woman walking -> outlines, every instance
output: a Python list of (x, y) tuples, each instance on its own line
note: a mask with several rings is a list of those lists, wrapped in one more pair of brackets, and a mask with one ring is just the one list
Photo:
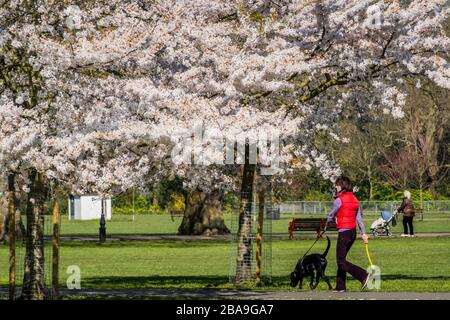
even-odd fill
[[(403, 223), (404, 233), (400, 236), (405, 237), (414, 237), (414, 234), (413, 219), (415, 215), (415, 209), (413, 205), (413, 203), (411, 199), (411, 194), (408, 190), (404, 191), (404, 197), (401, 205), (397, 210), (398, 212), (402, 212), (403, 214)], [(409, 234), (408, 231), (408, 225), (409, 227)]]
[(336, 251), (336, 258), (338, 269), (336, 279), (336, 287), (334, 292), (344, 292), (346, 289), (346, 273), (350, 273), (355, 278), (360, 281), (362, 285), (362, 289), (366, 288), (369, 278), (369, 274), (362, 268), (353, 264), (346, 259), (347, 255), (353, 244), (356, 238), (356, 223), (358, 223), (360, 233), (365, 244), (368, 244), (368, 237), (365, 233), (365, 229), (358, 200), (353, 193), (353, 186), (351, 180), (347, 177), (342, 176), (337, 179), (335, 183), (337, 194), (333, 206), (333, 210), (328, 214), (327, 224), (335, 219), (338, 232), (338, 237)]

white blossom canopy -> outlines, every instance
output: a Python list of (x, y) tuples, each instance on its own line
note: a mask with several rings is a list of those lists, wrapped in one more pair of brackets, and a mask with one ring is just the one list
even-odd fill
[(0, 167), (24, 175), (32, 167), (79, 192), (115, 193), (134, 187), (145, 187), (163, 176), (174, 172), (197, 184), (207, 185), (210, 177), (216, 185), (234, 183), (220, 166), (199, 167), (173, 163), (170, 150), (180, 137), (175, 132), (189, 130), (197, 122), (230, 140), (245, 135), (251, 139), (260, 128), (277, 129), (281, 137), (280, 160), (286, 171), (296, 166), (319, 167), (324, 178), (332, 178), (340, 171), (312, 142), (317, 132), (327, 132), (331, 138), (340, 139), (336, 132), (336, 120), (349, 112), (357, 117), (367, 113), (380, 112), (401, 118), (405, 98), (404, 81), (417, 81), (419, 75), (427, 77), (442, 87), (450, 89), (450, 69), (448, 59), (450, 43), (443, 26), (450, 14), (450, 5), (444, 0), (382, 1), (338, 0), (261, 0), (209, 1), (205, 0), (97, 1), (8, 0), (0, 4)]

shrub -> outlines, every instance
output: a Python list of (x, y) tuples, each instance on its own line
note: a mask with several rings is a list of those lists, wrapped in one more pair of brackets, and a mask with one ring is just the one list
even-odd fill
[(330, 194), (321, 192), (317, 190), (310, 190), (312, 191), (308, 191), (304, 198), (304, 201), (329, 201), (331, 200), (331, 196)]

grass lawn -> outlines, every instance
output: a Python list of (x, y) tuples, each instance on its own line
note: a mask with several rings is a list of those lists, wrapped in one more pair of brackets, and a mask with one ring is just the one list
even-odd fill
[[(182, 217), (175, 217), (173, 222), (169, 215), (136, 215), (134, 222), (131, 215), (113, 215), (113, 219), (106, 224), (108, 235), (145, 234), (175, 234), (181, 222)], [(69, 221), (66, 216), (62, 216), (61, 221), (61, 235), (91, 235), (98, 236), (99, 221), (95, 220), (85, 221)], [(447, 220), (430, 220), (420, 221), (416, 218), (415, 223), (416, 232), (450, 232), (450, 215), (434, 215), (427, 218), (432, 219), (447, 217)], [(282, 215), (281, 219), (272, 221), (272, 227), (273, 233), (289, 235), (287, 231), (289, 222), (293, 219), (293, 215)], [(379, 217), (377, 216), (368, 216), (364, 218), (367, 232), (369, 232), (371, 223)], [(392, 229), (394, 233), (402, 233), (402, 225), (400, 220), (396, 227)], [(226, 214), (225, 218), (226, 224), (230, 226), (231, 216)], [(51, 225), (51, 217), (48, 215), (48, 225)], [(309, 217), (306, 215), (297, 215), (297, 217)]]
[[(233, 288), (228, 282), (230, 242), (225, 240), (196, 241), (110, 241), (101, 245), (91, 242), (63, 242), (61, 249), (61, 265), (60, 278), (61, 286), (65, 287), (67, 277), (66, 270), (69, 265), (78, 265), (81, 270), (81, 287), (86, 288)], [(385, 238), (370, 241), (370, 249), (373, 262), (381, 268), (382, 276), (381, 291), (450, 291), (450, 238)], [(260, 288), (266, 290), (298, 290), (289, 287), (289, 275), (299, 258), (312, 243), (312, 240), (273, 240), (273, 284)], [(350, 252), (349, 260), (364, 267), (368, 265), (362, 241), (358, 240)], [(7, 246), (0, 245), (0, 285), (4, 287), (7, 283)], [(334, 253), (335, 247), (334, 239), (328, 259), (329, 265), (326, 273), (333, 283), (336, 270)], [(313, 252), (322, 252), (327, 242), (320, 240)], [(348, 290), (358, 290), (359, 285), (356, 281), (350, 280)], [(321, 282), (318, 290), (326, 290), (326, 285)], [(19, 255), (23, 255), (23, 249), (19, 249)]]
[[(183, 217), (174, 217), (174, 222), (169, 215), (136, 215), (134, 221), (132, 215), (113, 215), (112, 220), (106, 222), (107, 234), (112, 235), (139, 234), (176, 234)], [(97, 236), (99, 232), (99, 220), (94, 220), (81, 221), (77, 220), (68, 220), (67, 216), (61, 216), (61, 235), (93, 235)], [(49, 220), (52, 217), (48, 217)]]

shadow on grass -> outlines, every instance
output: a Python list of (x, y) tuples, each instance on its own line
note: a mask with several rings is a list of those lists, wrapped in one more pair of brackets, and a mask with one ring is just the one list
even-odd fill
[(177, 287), (184, 288), (182, 287), (191, 288), (210, 288), (226, 286), (229, 282), (229, 278), (226, 276), (159, 276), (122, 277), (115, 276), (111, 277), (103, 277), (87, 278), (83, 279), (82, 285), (86, 287), (95, 288), (160, 288)]
[[(234, 285), (229, 282), (228, 276), (157, 276), (121, 277), (116, 276), (112, 277), (103, 277), (87, 278), (83, 279), (82, 286), (86, 288), (127, 288), (131, 289), (158, 288), (191, 288), (195, 289), (210, 288), (234, 288)], [(417, 276), (397, 274), (382, 276), (383, 281), (395, 280), (420, 281), (439, 281), (446, 282), (450, 281), (450, 276)], [(263, 289), (289, 288), (289, 275), (281, 276), (272, 277), (272, 282), (258, 288)], [(240, 287), (240, 289), (255, 289), (256, 287), (250, 284), (246, 286)], [(329, 276), (331, 283), (335, 282), (335, 276)], [(305, 288), (309, 290), (308, 285), (309, 278), (305, 283)], [(349, 276), (347, 280), (353, 280)]]
[(440, 275), (430, 276), (416, 276), (410, 275), (394, 274), (391, 274), (387, 275), (381, 275), (381, 279), (384, 280), (403, 280), (420, 281), (435, 280), (450, 281), (450, 275), (446, 275), (444, 276)]
[[(229, 282), (229, 277), (221, 275), (207, 276), (157, 276), (121, 277), (116, 276), (112, 277), (101, 277), (87, 278), (83, 279), (82, 284), (83, 288), (127, 288), (131, 289), (160, 288), (174, 289), (178, 288), (193, 289), (206, 289), (223, 288), (232, 289), (236, 287), (233, 284)], [(276, 277), (274, 282), (285, 285), (289, 285), (289, 281), (288, 277)], [(254, 289), (253, 281), (243, 286), (240, 286), (239, 289)], [(269, 289), (273, 285), (267, 285), (260, 287)]]
[(120, 248), (153, 247), (157, 248), (161, 247), (168, 248), (194, 248), (205, 247), (218, 246), (222, 247), (229, 244), (229, 239), (211, 239), (203, 241), (196, 239), (191, 240), (176, 240), (178, 241), (169, 240), (112, 240), (101, 243), (97, 241), (80, 241), (76, 240), (64, 241), (61, 242), (61, 247), (70, 248), (79, 248), (77, 247), (87, 248), (91, 247), (92, 248), (98, 247), (111, 248)]

